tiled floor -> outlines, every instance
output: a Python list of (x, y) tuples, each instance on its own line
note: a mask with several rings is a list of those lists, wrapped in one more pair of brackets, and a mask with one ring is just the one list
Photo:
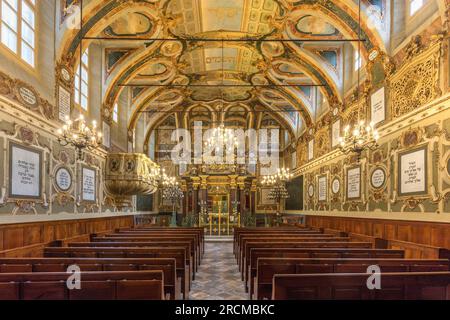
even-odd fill
[(232, 242), (207, 242), (205, 245), (205, 253), (200, 266), (196, 275), (196, 280), (193, 282), (190, 294), (190, 300), (247, 300), (247, 295), (244, 288), (235, 258), (232, 251)]

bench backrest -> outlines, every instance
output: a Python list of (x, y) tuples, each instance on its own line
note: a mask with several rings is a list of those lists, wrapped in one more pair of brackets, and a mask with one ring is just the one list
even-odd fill
[(435, 300), (450, 300), (450, 272), (438, 272), (414, 273), (382, 273), (382, 290), (370, 290), (367, 285), (368, 274), (327, 274), (319, 275), (315, 274), (301, 275), (275, 275), (273, 279), (273, 286), (272, 299), (277, 300), (426, 300), (430, 299)]
[(112, 300), (118, 299), (123, 300), (133, 299), (146, 300), (164, 300), (164, 288), (163, 290), (164, 277), (162, 271), (142, 271), (126, 272), (83, 272), (81, 276), (81, 289), (69, 290), (66, 282), (68, 278), (68, 273), (16, 273), (0, 274), (0, 300), (64, 300), (68, 299), (73, 300), (91, 300), (95, 299)]
[[(308, 274), (331, 273), (367, 273), (367, 268), (372, 265), (380, 266), (381, 272), (426, 272), (449, 271), (449, 262), (445, 260), (427, 260), (383, 259), (324, 259), (268, 258), (259, 258), (257, 262), (257, 270), (255, 279), (250, 279), (250, 281), (256, 281), (257, 294), (256, 299), (261, 300), (266, 299), (270, 299), (272, 291), (272, 281), (275, 274)], [(253, 290), (253, 282), (251, 287)]]

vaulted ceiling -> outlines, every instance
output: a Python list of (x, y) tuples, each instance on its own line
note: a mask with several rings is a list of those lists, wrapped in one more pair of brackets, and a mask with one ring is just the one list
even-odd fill
[[(201, 112), (203, 118), (211, 117), (220, 118), (222, 110), (226, 109), (229, 117), (250, 127), (257, 127), (262, 117), (257, 115), (266, 113), (287, 129), (292, 136), (298, 135), (299, 127), (308, 127), (313, 123), (316, 88), (330, 106), (343, 103), (342, 58), (343, 39), (356, 39), (358, 35), (358, 1), (346, 0), (314, 1), (310, 0), (136, 0), (119, 1), (90, 0), (82, 7), (83, 25), (81, 30), (67, 27), (61, 34), (62, 49), (59, 53), (60, 61), (68, 60), (75, 66), (81, 50), (85, 50), (91, 41), (99, 41), (105, 49), (105, 59), (102, 114), (106, 118), (110, 117), (113, 104), (125, 88), (131, 88), (132, 95), (129, 122), (129, 130), (133, 129), (142, 112), (148, 110), (158, 111), (147, 115), (149, 130), (174, 111), (179, 111), (186, 118), (178, 120), (181, 126), (189, 126), (190, 112)], [(370, 24), (365, 14), (367, 6), (381, 6), (383, 1), (364, 0), (361, 35), (363, 39), (363, 55), (367, 58), (372, 50), (384, 51), (385, 36)]]

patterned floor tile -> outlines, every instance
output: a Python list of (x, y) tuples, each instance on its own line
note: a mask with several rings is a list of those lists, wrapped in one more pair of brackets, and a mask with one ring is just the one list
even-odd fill
[(207, 242), (205, 245), (205, 253), (200, 266), (196, 275), (196, 279), (192, 284), (192, 289), (189, 296), (193, 300), (247, 300), (248, 298), (244, 288), (235, 258), (232, 251), (232, 242)]

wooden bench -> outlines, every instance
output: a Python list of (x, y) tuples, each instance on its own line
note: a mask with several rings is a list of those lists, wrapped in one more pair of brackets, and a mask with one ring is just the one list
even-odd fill
[(343, 248), (300, 248), (278, 247), (274, 248), (252, 248), (250, 251), (249, 258), (246, 262), (246, 269), (249, 271), (246, 273), (245, 282), (246, 292), (248, 292), (248, 279), (256, 276), (257, 262), (258, 258), (335, 258), (365, 258), (404, 259), (404, 251), (400, 250), (380, 249)]
[(259, 258), (257, 261), (257, 272), (255, 278), (250, 279), (250, 298), (253, 298), (252, 294), (255, 293), (254, 298), (258, 300), (270, 299), (272, 294), (272, 282), (274, 275), (281, 274), (308, 274), (331, 273), (366, 273), (369, 266), (376, 265), (380, 267), (382, 272), (422, 272), (449, 271), (449, 261), (444, 259), (438, 260), (398, 259), (315, 259), (293, 258)]
[(329, 242), (325, 241), (317, 242), (312, 242), (294, 241), (290, 242), (279, 241), (275, 242), (247, 242), (244, 247), (241, 266), (242, 273), (245, 277), (241, 279), (247, 282), (248, 268), (249, 262), (250, 250), (254, 248), (273, 248), (271, 247), (280, 248), (342, 248), (372, 249), (372, 245), (370, 243), (362, 242)]
[[(239, 235), (236, 245), (235, 254), (238, 258), (241, 251), (243, 247), (243, 243), (248, 239), (261, 240), (261, 241), (269, 239), (292, 238), (296, 238), (296, 237), (304, 239), (316, 239), (341, 238), (343, 237), (334, 237), (331, 235), (316, 233), (301, 233), (295, 232), (291, 233), (289, 232), (287, 233), (278, 234), (266, 233), (260, 234), (256, 233), (250, 234), (243, 234)], [(313, 241), (315, 240), (310, 240)]]
[(181, 278), (181, 290), (183, 293), (183, 298), (187, 300), (190, 287), (190, 269), (189, 265), (186, 265), (186, 249), (182, 247), (98, 247), (48, 247), (44, 249), (44, 257), (63, 257), (72, 258), (76, 257), (87, 258), (164, 258), (172, 258), (176, 259), (177, 267), (177, 277)]
[(82, 271), (127, 271), (150, 270), (162, 270), (164, 274), (164, 287), (166, 295), (168, 295), (168, 299), (173, 300), (181, 298), (181, 278), (177, 278), (176, 271), (176, 260), (169, 258), (154, 258), (132, 259), (100, 258), (0, 258), (0, 273), (33, 272), (66, 272), (69, 266), (76, 265), (80, 267)]
[[(201, 244), (202, 252), (204, 252), (205, 235), (204, 228), (202, 227), (180, 227), (172, 228), (152, 226), (150, 227), (145, 226), (139, 227), (138, 225), (138, 227), (131, 229), (127, 229), (133, 231), (133, 230), (140, 231), (162, 231), (166, 232), (170, 231), (179, 232), (186, 232), (195, 233), (199, 235), (200, 242)], [(128, 230), (126, 229), (121, 229), (118, 231), (124, 230)]]
[(179, 241), (158, 241), (150, 242), (132, 241), (128, 241), (128, 239), (124, 239), (124, 241), (116, 241), (94, 242), (79, 242), (69, 243), (67, 247), (129, 247), (127, 248), (136, 247), (181, 247), (185, 248), (185, 256), (189, 258), (186, 259), (186, 264), (190, 266), (191, 274), (190, 274), (193, 280), (195, 278), (195, 274), (193, 266), (194, 262), (192, 260), (195, 258), (191, 256), (191, 247), (189, 242)]
[(418, 273), (413, 272), (409, 273), (381, 273), (381, 290), (370, 290), (367, 286), (368, 274), (329, 274), (281, 275), (275, 275), (273, 278), (273, 284), (272, 299), (275, 300), (430, 300), (450, 300), (450, 272), (434, 272)]
[(155, 235), (149, 236), (126, 236), (118, 235), (117, 237), (112, 235), (108, 235), (107, 237), (92, 237), (91, 242), (145, 242), (163, 242), (163, 241), (176, 243), (183, 242), (189, 242), (190, 246), (190, 254), (193, 260), (193, 269), (195, 273), (200, 263), (201, 254), (199, 249), (196, 248), (195, 239), (187, 237), (181, 236), (166, 236), (168, 235), (160, 236)]
[(283, 243), (312, 242), (316, 243), (327, 242), (333, 242), (333, 243), (337, 242), (341, 243), (342, 242), (349, 242), (349, 238), (331, 237), (306, 237), (298, 236), (300, 237), (282, 236), (277, 237), (243, 237), (241, 240), (241, 247), (238, 252), (238, 258), (237, 258), (239, 266), (239, 270), (242, 271), (241, 266), (242, 268), (242, 262), (247, 252), (247, 244), (252, 243)]
[[(125, 230), (119, 230), (119, 232), (103, 235), (106, 237), (125, 237), (129, 236), (134, 237), (148, 237), (146, 236), (153, 237), (189, 237), (193, 239), (193, 247), (201, 253), (203, 252), (204, 248), (204, 243), (202, 239), (202, 235), (197, 232), (193, 231), (174, 231), (171, 229), (165, 230), (167, 231), (162, 230), (152, 231), (137, 229), (127, 231)], [(201, 259), (202, 254), (198, 255)]]
[(121, 271), (119, 272), (85, 272), (81, 273), (81, 290), (75, 289), (69, 290), (67, 286), (68, 274), (64, 272), (38, 273), (14, 273), (0, 274), (0, 300), (109, 300), (164, 300), (164, 288), (163, 290), (164, 277), (162, 271)]
[(299, 233), (307, 235), (324, 234), (320, 232), (315, 230), (307, 229), (301, 229), (294, 227), (285, 228), (279, 227), (281, 228), (262, 228), (244, 229), (236, 228), (234, 229), (233, 242), (234, 243), (233, 248), (233, 252), (236, 254), (239, 244), (241, 236), (246, 235), (254, 235), (254, 236), (267, 234), (268, 235), (272, 235), (274, 236), (286, 234), (299, 234)]

